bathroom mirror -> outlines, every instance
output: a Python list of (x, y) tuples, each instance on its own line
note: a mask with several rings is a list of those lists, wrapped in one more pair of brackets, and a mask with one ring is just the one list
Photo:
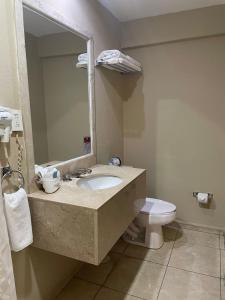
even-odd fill
[(91, 69), (88, 63), (90, 56), (90, 46), (88, 46), (89, 39), (81, 34), (78, 34), (69, 28), (26, 6), (23, 6), (23, 18), (28, 81), (33, 141), (34, 163), (41, 165), (55, 165), (79, 157), (92, 153), (92, 139), (93, 135), (92, 118), (93, 113), (91, 110), (92, 106), (90, 88), (90, 73)]

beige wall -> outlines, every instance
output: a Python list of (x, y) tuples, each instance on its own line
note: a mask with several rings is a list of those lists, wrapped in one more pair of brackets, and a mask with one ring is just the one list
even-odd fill
[[(95, 88), (96, 110), (97, 142), (97, 159), (99, 163), (106, 163), (111, 155), (123, 156), (123, 143), (122, 122), (123, 116), (120, 83), (121, 74), (110, 72), (106, 72), (101, 68), (96, 68), (95, 73)], [(67, 19), (75, 19), (77, 23), (88, 31), (93, 34), (94, 42), (94, 54), (96, 59), (101, 50), (109, 49), (120, 48), (120, 25), (97, 1), (91, 0), (71, 0), (63, 1), (64, 3), (60, 0), (48, 0), (47, 2), (57, 10), (60, 10), (61, 14), (64, 14)]]
[(84, 136), (90, 136), (89, 112), (88, 97), (88, 85), (87, 70), (76, 68), (77, 57), (74, 53), (86, 52), (86, 41), (69, 33), (59, 33), (38, 38), (30, 34), (26, 34), (26, 52), (28, 71), (29, 87), (29, 91), (31, 102), (32, 126), (34, 146), (35, 163), (40, 164), (52, 161), (64, 161), (84, 154), (84, 147), (83, 140)]
[(87, 70), (76, 68), (77, 57), (74, 55), (65, 55), (61, 56), (45, 58), (42, 60), (43, 64), (44, 93), (45, 97), (45, 103), (47, 130), (48, 150), (48, 161), (61, 161), (84, 155), (83, 140), (84, 136), (90, 136), (89, 110), (88, 97), (88, 78)]
[(125, 48), (137, 46), (141, 46), (151, 44), (157, 44), (179, 40), (224, 34), (225, 32), (225, 5), (204, 8), (159, 16), (141, 19), (133, 21), (125, 22), (122, 25), (122, 47)]
[(79, 268), (80, 264), (76, 261), (66, 257), (55, 254), (42, 250), (35, 248), (30, 247), (25, 250), (14, 254), (13, 255), (13, 260), (15, 280), (16, 280), (17, 296), (18, 300), (51, 300), (55, 299), (55, 297), (68, 282), (69, 279), (71, 279), (75, 272), (75, 270)]
[(35, 162), (38, 163), (49, 162), (48, 155), (47, 127), (46, 121), (45, 102), (44, 94), (43, 71), (42, 61), (39, 56), (38, 49), (38, 38), (30, 34), (26, 34), (26, 49), (27, 65), (28, 73), (29, 89), (29, 93), (31, 101), (32, 129), (34, 138), (33, 140), (34, 144), (34, 150)]
[[(31, 248), (13, 255), (14, 265), (16, 277), (16, 282), (19, 300), (50, 300), (70, 277), (76, 268), (77, 262), (67, 258)], [(120, 94), (115, 91), (114, 83), (118, 82), (120, 75), (107, 73), (107, 76), (100, 69), (96, 71), (96, 91), (97, 129), (104, 127), (97, 135), (98, 151), (98, 162), (105, 162), (111, 153), (122, 156), (123, 151), (122, 134), (122, 127), (117, 123), (122, 124), (122, 103)], [(118, 48), (120, 45), (120, 31), (118, 22), (102, 8), (99, 5), (97, 1), (83, 0), (44, 0), (50, 5), (64, 15), (66, 19), (75, 19), (79, 25), (93, 34), (95, 42), (95, 55), (105, 48)], [(1, 30), (0, 39), (0, 103), (15, 108), (19, 108), (20, 104), (18, 100), (18, 83), (16, 45), (14, 6), (14, 0), (2, 0), (0, 3), (0, 26)], [(10, 158), (13, 163), (16, 158), (15, 152), (16, 146), (13, 138)], [(108, 84), (108, 87), (103, 89), (103, 84), (106, 79), (112, 80), (112, 84)], [(106, 137), (108, 138), (107, 143), (104, 142)], [(107, 116), (104, 111), (108, 112)]]
[(45, 57), (61, 55), (77, 54), (82, 53), (87, 51), (86, 46), (86, 42), (81, 38), (70, 32), (62, 32), (64, 33), (51, 34), (39, 37), (38, 50), (40, 58), (41, 57)]
[[(140, 61), (143, 66), (143, 75), (129, 75), (125, 80), (127, 88), (124, 100), (124, 149), (125, 163), (132, 166), (147, 168), (148, 172), (148, 195), (176, 203), (178, 218), (188, 222), (224, 228), (225, 198), (224, 186), (225, 170), (225, 91), (224, 87), (225, 77), (225, 36), (176, 42), (138, 48), (127, 51), (127, 53)], [(214, 199), (209, 209), (200, 207), (192, 196), (193, 191), (210, 192), (214, 193)]]

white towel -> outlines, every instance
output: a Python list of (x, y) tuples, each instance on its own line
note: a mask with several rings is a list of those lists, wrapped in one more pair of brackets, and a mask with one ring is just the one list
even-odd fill
[(88, 66), (86, 61), (80, 61), (76, 64), (76, 68), (82, 68), (87, 69)]
[(137, 65), (135, 66), (141, 67), (141, 65), (138, 61), (127, 55), (123, 53), (119, 50), (115, 50), (117, 49), (113, 50), (106, 50), (101, 52), (97, 59), (97, 61), (101, 61), (104, 62), (110, 59), (115, 58), (121, 58), (127, 60), (132, 64)]
[(9, 241), (7, 229), (4, 212), (3, 209), (3, 202), (1, 188), (0, 186), (0, 299), (3, 300), (15, 300), (17, 299), (14, 279), (13, 269)]
[(6, 220), (8, 228), (9, 238), (12, 250), (16, 252), (22, 250), (28, 246), (33, 243), (33, 238), (31, 220), (30, 211), (26, 191), (21, 187), (17, 192), (9, 194), (4, 193), (5, 210)]
[(85, 62), (83, 61), (87, 62), (88, 60), (88, 54), (87, 53), (83, 53), (79, 55), (78, 56), (78, 61), (81, 62)]
[(141, 67), (136, 66), (138, 65), (133, 64), (129, 61), (127, 59), (119, 58), (112, 58), (107, 60), (107, 63), (112, 66), (114, 65), (121, 68), (122, 71), (126, 71), (128, 72), (132, 71), (136, 71), (140, 72), (141, 71)]

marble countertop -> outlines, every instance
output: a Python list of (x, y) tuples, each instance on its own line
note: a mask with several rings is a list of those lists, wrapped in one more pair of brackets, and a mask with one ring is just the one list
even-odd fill
[(97, 210), (120, 191), (126, 187), (130, 183), (140, 175), (145, 172), (145, 170), (131, 167), (124, 166), (120, 167), (105, 165), (96, 165), (92, 167), (92, 174), (86, 176), (100, 175), (108, 175), (117, 176), (122, 179), (122, 183), (114, 187), (106, 189), (100, 190), (90, 190), (82, 188), (77, 185), (78, 178), (72, 180), (72, 181), (62, 182), (61, 188), (53, 194), (47, 194), (41, 190), (33, 193), (29, 194), (29, 198), (38, 200), (64, 204), (70, 205), (74, 205), (91, 209)]

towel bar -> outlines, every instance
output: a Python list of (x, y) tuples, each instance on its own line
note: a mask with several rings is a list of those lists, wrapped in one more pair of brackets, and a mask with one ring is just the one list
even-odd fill
[(9, 167), (5, 167), (2, 169), (2, 173), (3, 175), (1, 181), (2, 184), (3, 182), (7, 177), (11, 177), (13, 173), (15, 173), (19, 174), (20, 179), (22, 179), (22, 183), (20, 185), (19, 183), (18, 189), (22, 187), (23, 189), (25, 185), (25, 180), (23, 175), (22, 172), (18, 171), (19, 170), (14, 170)]

